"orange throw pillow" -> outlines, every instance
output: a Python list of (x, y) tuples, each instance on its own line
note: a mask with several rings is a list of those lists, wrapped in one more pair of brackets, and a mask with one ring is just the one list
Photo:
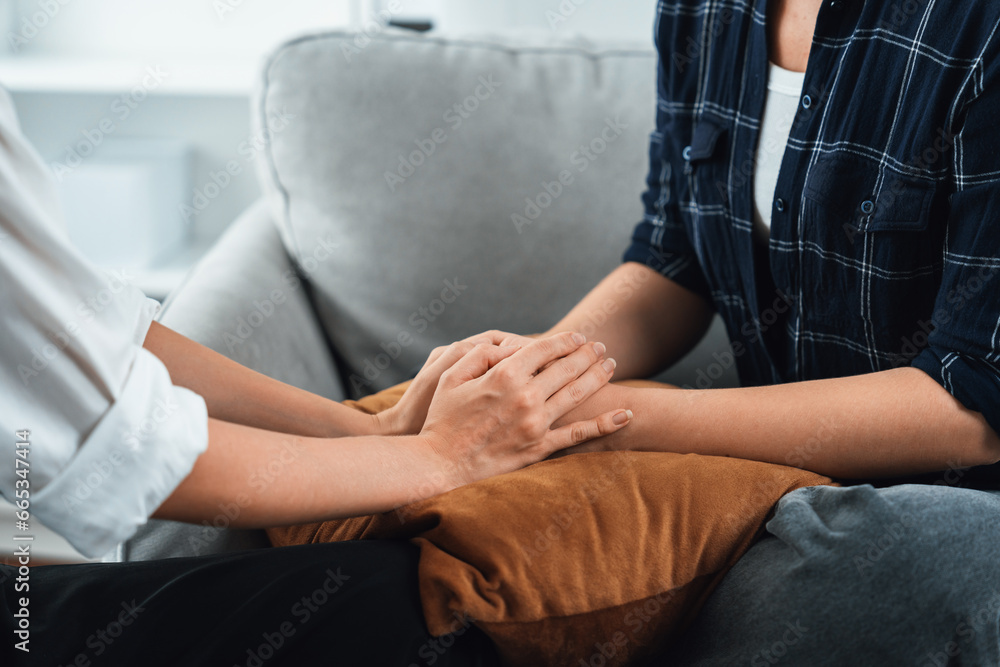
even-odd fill
[[(624, 665), (666, 645), (694, 615), (720, 579), (755, 541), (778, 498), (797, 488), (832, 483), (829, 478), (790, 467), (724, 457), (638, 452), (607, 452), (567, 456), (478, 482), (384, 514), (267, 530), (274, 546), (361, 539), (409, 539), (420, 547), (419, 581), (424, 613), (431, 633), (438, 636), (453, 632), (469, 619), (493, 639), (508, 665), (586, 665), (609, 667)], [(406, 387), (398, 387), (355, 404), (360, 410), (377, 411), (394, 403)]]

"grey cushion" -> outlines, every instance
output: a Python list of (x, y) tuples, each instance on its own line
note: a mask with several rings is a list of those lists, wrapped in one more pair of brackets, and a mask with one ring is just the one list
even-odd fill
[(166, 302), (158, 318), (165, 325), (252, 369), (279, 380), (335, 400), (344, 398), (337, 370), (303, 282), (280, 242), (276, 227), (263, 202), (258, 202), (236, 221)]
[[(469, 40), (386, 32), (358, 50), (353, 33), (330, 32), (298, 39), (280, 48), (266, 66), (257, 122), (270, 118), (273, 131), (261, 165), (262, 182), (290, 254), (312, 271), (318, 312), (342, 361), (348, 392), (357, 397), (410, 378), (432, 348), (493, 327), (528, 334), (549, 328), (618, 263), (642, 211), (640, 198), (646, 176), (649, 133), (654, 126), (656, 57), (651, 47), (605, 49), (573, 43), (543, 46), (519, 44), (508, 39)], [(317, 265), (313, 257), (329, 252), (333, 258)], [(316, 242), (332, 236), (336, 248)]]

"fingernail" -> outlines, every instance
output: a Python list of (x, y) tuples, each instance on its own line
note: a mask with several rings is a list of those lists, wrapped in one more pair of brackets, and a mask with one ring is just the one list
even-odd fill
[(572, 336), (572, 340), (578, 345), (583, 345), (586, 341), (586, 337), (579, 333), (574, 333)]
[(627, 411), (618, 412), (613, 418), (613, 423), (618, 426), (622, 426), (632, 420), (633, 414), (631, 410), (625, 410)]
[(602, 343), (598, 342), (593, 344), (594, 350), (598, 357), (603, 357), (606, 351), (606, 346)]
[(615, 369), (618, 363), (614, 359), (608, 359), (601, 365), (607, 373), (612, 373)]

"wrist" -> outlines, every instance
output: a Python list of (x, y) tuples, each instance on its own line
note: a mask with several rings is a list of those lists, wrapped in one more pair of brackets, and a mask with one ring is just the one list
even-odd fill
[(389, 408), (383, 411), (370, 415), (371, 422), (374, 434), (386, 436), (413, 435), (413, 431), (407, 429), (404, 416), (396, 405)]
[(316, 431), (322, 431), (312, 434), (320, 437), (335, 438), (376, 435), (392, 435), (390, 431), (386, 430), (389, 426), (385, 418), (337, 402), (331, 401), (321, 420)]
[(439, 483), (442, 488), (441, 492), (452, 490), (475, 480), (475, 476), (472, 472), (469, 460), (458, 454), (461, 450), (447, 435), (440, 434), (433, 430), (425, 429), (417, 437), (436, 472), (434, 476), (435, 483)]

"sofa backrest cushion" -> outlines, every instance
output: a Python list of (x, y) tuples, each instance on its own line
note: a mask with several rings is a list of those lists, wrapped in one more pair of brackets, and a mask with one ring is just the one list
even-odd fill
[[(343, 31), (304, 36), (279, 47), (264, 68), (255, 121), (263, 144), (258, 163), (261, 180), (287, 249), (314, 287), (315, 305), (337, 355), (347, 392), (357, 398), (412, 377), (432, 348), (493, 328), (522, 333), (541, 332), (553, 325), (619, 262), (642, 211), (649, 138), (655, 119), (656, 56), (651, 46), (598, 46), (579, 40), (535, 44), (508, 38), (458, 39), (389, 30), (373, 36)], [(717, 327), (713, 349), (727, 347)]]

